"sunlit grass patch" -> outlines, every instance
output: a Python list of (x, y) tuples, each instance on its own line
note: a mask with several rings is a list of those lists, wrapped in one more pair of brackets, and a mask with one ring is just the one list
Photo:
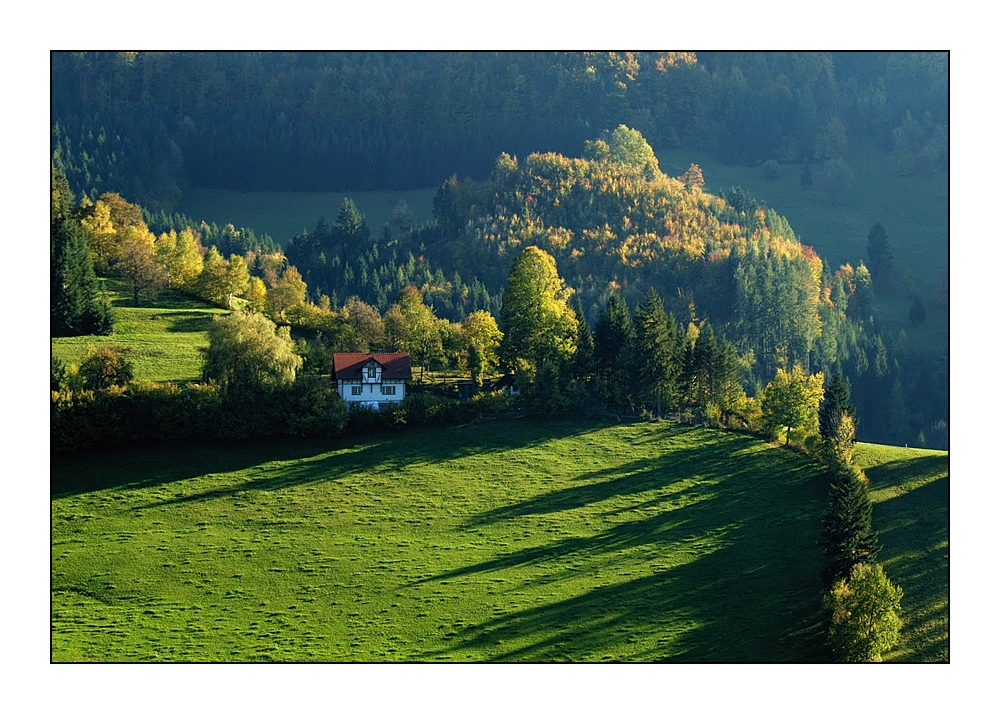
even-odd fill
[(858, 444), (858, 461), (869, 477), (873, 509), (873, 522), (884, 548), (879, 559), (893, 583), (902, 587), (904, 592), (902, 603), (904, 623), (899, 644), (885, 659), (889, 661), (949, 661), (949, 465), (948, 452), (867, 444)]
[(117, 281), (105, 279), (104, 284), (111, 298), (116, 321), (115, 334), (108, 336), (63, 337), (51, 339), (52, 354), (66, 363), (79, 365), (87, 356), (90, 350), (109, 345), (125, 347), (129, 350), (128, 359), (132, 362), (136, 379), (154, 381), (191, 382), (201, 380), (203, 350), (208, 347), (207, 330), (215, 316), (226, 314), (226, 310), (215, 308), (171, 290), (163, 291), (154, 302), (135, 308), (123, 286)]
[(827, 484), (822, 470), (800, 457), (740, 435), (666, 425), (516, 424), (405, 431), (390, 438), (149, 447), (77, 454), (53, 463), (52, 542), (53, 659), (115, 661), (815, 661), (823, 658), (819, 612), (821, 557), (817, 543)]

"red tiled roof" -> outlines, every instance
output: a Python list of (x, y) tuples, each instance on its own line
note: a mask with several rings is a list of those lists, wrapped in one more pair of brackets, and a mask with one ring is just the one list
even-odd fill
[(334, 353), (333, 358), (334, 379), (340, 380), (353, 379), (360, 379), (362, 365), (371, 358), (383, 366), (382, 379), (412, 379), (410, 360), (410, 355), (406, 353)]

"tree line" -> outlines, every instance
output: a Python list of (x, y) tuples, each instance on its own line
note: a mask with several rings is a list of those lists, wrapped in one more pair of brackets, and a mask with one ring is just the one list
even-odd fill
[[(314, 348), (395, 348), (408, 344), (397, 329), (374, 326), (366, 337), (362, 313), (373, 313), (392, 326), (400, 321), (394, 305), (405, 288), (414, 288), (437, 319), (453, 325), (419, 350), (432, 368), (466, 368), (468, 348), (457, 336), (465, 319), (478, 312), (499, 315), (507, 272), (524, 245), (535, 245), (551, 253), (579, 300), (581, 317), (593, 325), (614, 295), (637, 307), (651, 287), (661, 296), (666, 311), (695, 324), (707, 323), (735, 349), (744, 390), (758, 397), (779, 369), (845, 373), (857, 393), (864, 439), (945, 446), (946, 433), (936, 429), (947, 415), (947, 365), (929, 363), (910, 353), (905, 332), (891, 336), (880, 329), (875, 309), (875, 289), (885, 285), (892, 270), (892, 246), (879, 224), (871, 229), (868, 254), (872, 271), (862, 262), (832, 271), (814, 251), (800, 243), (786, 220), (738, 186), (719, 197), (703, 192), (704, 178), (696, 164), (676, 179), (662, 173), (651, 147), (637, 130), (621, 126), (585, 143), (585, 157), (573, 159), (557, 154), (530, 154), (523, 162), (501, 153), (488, 180), (479, 182), (448, 179), (435, 194), (432, 224), (416, 226), (406, 205), (398, 206), (390, 221), (374, 231), (352, 201), (345, 199), (332, 227), (321, 218), (314, 229), (292, 237), (284, 251), (268, 236), (257, 237), (252, 230), (210, 225), (160, 211), (152, 214), (112, 193), (81, 199), (76, 218), (88, 239), (98, 275), (120, 275), (132, 287), (134, 303), (167, 285), (228, 307), (241, 300), (277, 321), (311, 331)], [(910, 310), (918, 326), (920, 304)]]

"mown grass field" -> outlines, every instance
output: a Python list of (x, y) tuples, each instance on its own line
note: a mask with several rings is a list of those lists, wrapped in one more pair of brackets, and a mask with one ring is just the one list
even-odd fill
[(873, 520), (883, 546), (879, 559), (891, 580), (905, 590), (902, 604), (905, 623), (899, 644), (885, 661), (906, 662), (945, 662), (949, 660), (949, 464), (947, 452), (867, 444), (859, 444), (857, 461), (869, 476), (873, 510)]
[(328, 225), (334, 225), (345, 196), (350, 197), (365, 215), (373, 235), (377, 235), (384, 224), (390, 221), (393, 211), (401, 201), (406, 203), (413, 215), (415, 225), (432, 219), (432, 203), (437, 187), (406, 191), (362, 192), (247, 192), (195, 189), (187, 191), (177, 210), (196, 220), (249, 227), (259, 234), (268, 233), (281, 245), (286, 245), (291, 237), (301, 233), (303, 229), (312, 230), (321, 216), (325, 218)]
[(818, 467), (801, 457), (744, 436), (672, 424), (510, 423), (398, 432), (390, 437), (330, 441), (144, 446), (54, 458), (52, 470), (52, 660), (57, 661), (612, 661), (775, 662), (823, 660), (819, 531), (828, 482)]
[(103, 280), (117, 320), (115, 334), (108, 336), (92, 336), (51, 338), (52, 354), (66, 363), (79, 365), (88, 355), (88, 351), (106, 345), (121, 346), (130, 349), (129, 359), (133, 365), (136, 379), (165, 382), (185, 383), (202, 380), (202, 350), (208, 347), (207, 329), (216, 315), (226, 314), (226, 310), (212, 307), (207, 304), (170, 290), (161, 292), (152, 304), (145, 302), (138, 308), (132, 307), (133, 302), (119, 282), (114, 279)]

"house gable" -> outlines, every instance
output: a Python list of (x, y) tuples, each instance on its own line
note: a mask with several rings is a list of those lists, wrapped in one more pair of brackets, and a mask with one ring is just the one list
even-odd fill
[(406, 381), (412, 378), (409, 353), (334, 353), (333, 358), (333, 371), (332, 376), (341, 398), (350, 403), (362, 403), (377, 409), (379, 404), (399, 402), (405, 398)]

